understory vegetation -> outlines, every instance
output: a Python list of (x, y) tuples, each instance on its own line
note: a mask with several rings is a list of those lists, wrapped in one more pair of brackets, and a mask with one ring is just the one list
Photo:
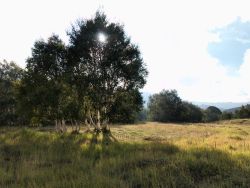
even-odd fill
[(86, 132), (82, 129), (80, 134), (72, 134), (69, 126), (67, 132), (62, 134), (55, 132), (53, 128), (32, 128), (0, 127), (0, 187), (61, 187), (116, 187), (182, 187), (249, 187), (250, 183), (250, 120), (241, 119), (241, 120), (224, 121), (213, 124), (169, 124), (151, 123), (136, 125), (127, 125), (113, 126), (110, 134)]

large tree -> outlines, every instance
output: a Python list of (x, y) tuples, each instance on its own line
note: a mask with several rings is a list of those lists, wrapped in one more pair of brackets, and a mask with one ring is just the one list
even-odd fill
[(57, 35), (52, 35), (47, 41), (41, 40), (37, 41), (32, 49), (32, 55), (27, 60), (26, 72), (19, 90), (19, 98), (24, 114), (30, 119), (32, 124), (41, 124), (55, 122), (56, 125), (64, 125), (65, 121), (77, 124), (82, 121), (89, 125), (93, 125), (98, 131), (102, 129), (106, 131), (109, 120), (116, 123), (118, 119), (133, 121), (137, 112), (141, 110), (143, 103), (139, 90), (145, 85), (146, 81), (147, 71), (144, 64), (138, 47), (132, 43), (125, 33), (122, 25), (114, 23), (109, 23), (105, 15), (102, 13), (97, 12), (93, 19), (78, 21), (68, 33), (69, 37), (69, 44), (67, 47)]
[[(108, 116), (117, 104), (117, 100), (123, 100), (118, 93), (138, 93), (141, 88), (145, 85), (146, 81), (147, 71), (144, 64), (139, 50), (137, 46), (131, 43), (130, 39), (125, 33), (122, 25), (108, 22), (107, 18), (103, 13), (97, 12), (93, 19), (78, 21), (72, 28), (68, 34), (70, 38), (69, 53), (69, 70), (71, 70), (71, 81), (76, 87), (79, 94), (87, 100), (86, 111), (87, 117), (86, 122), (94, 125), (96, 129), (105, 128), (109, 118)], [(141, 101), (138, 102), (133, 104), (141, 106)], [(131, 101), (137, 102), (132, 99)]]

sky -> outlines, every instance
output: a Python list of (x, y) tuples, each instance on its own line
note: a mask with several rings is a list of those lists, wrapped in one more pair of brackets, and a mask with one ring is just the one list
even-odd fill
[(25, 68), (25, 60), (30, 56), (32, 46), (36, 40), (48, 38), (53, 33), (58, 34), (67, 44), (68, 40), (66, 33), (77, 20), (82, 18), (87, 19), (93, 17), (98, 9), (104, 11), (110, 21), (124, 24), (125, 31), (134, 44), (138, 45), (145, 63), (149, 72), (147, 83), (142, 91), (150, 93), (157, 93), (164, 89), (176, 89), (180, 97), (185, 100), (192, 101), (215, 102), (250, 102), (250, 13), (249, 8), (250, 2), (246, 0), (152, 0), (123, 0), (64, 0), (0, 0), (0, 60), (14, 61), (21, 66)]

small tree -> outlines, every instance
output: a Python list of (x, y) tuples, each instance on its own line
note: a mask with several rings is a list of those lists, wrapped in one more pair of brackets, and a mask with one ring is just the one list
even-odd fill
[(187, 122), (201, 122), (203, 117), (203, 114), (201, 109), (195, 105), (191, 104), (193, 103), (185, 102), (186, 101), (182, 102), (181, 119), (182, 121)]
[(233, 113), (231, 112), (223, 112), (221, 115), (221, 119), (224, 120), (229, 120), (233, 118)]
[(23, 75), (23, 69), (21, 68), (13, 62), (8, 63), (5, 59), (2, 63), (0, 61), (0, 125), (14, 125), (18, 123), (22, 123), (20, 118), (18, 118), (17, 111), (17, 104), (18, 102), (16, 96), (16, 89)]
[(204, 117), (204, 121), (207, 122), (218, 121), (221, 117), (222, 113), (220, 109), (214, 106), (210, 106), (205, 110)]
[(236, 118), (250, 118), (250, 105), (248, 104), (246, 105), (245, 106), (243, 105), (239, 110), (238, 109), (235, 113)]
[(132, 90), (128, 92), (120, 91), (122, 92), (116, 92), (116, 100), (112, 106), (109, 112), (108, 116), (111, 123), (133, 123), (137, 120), (139, 113), (141, 110), (143, 106), (143, 99), (141, 95), (138, 91), (139, 90)]
[(64, 43), (60, 40), (58, 36), (53, 35), (46, 41), (42, 40), (36, 41), (32, 50), (32, 56), (27, 59), (27, 64), (26, 68), (27, 70), (23, 79), (22, 84), (19, 91), (20, 100), (23, 108), (23, 112), (31, 119), (31, 123), (35, 124), (39, 124), (50, 123), (53, 121), (55, 121), (56, 126), (61, 126), (64, 122), (64, 115), (62, 109), (62, 99), (64, 91), (65, 85), (64, 79), (66, 63), (67, 52)]
[(181, 99), (178, 95), (176, 90), (164, 90), (158, 94), (155, 94), (149, 97), (148, 109), (149, 119), (154, 121), (165, 122), (201, 122), (202, 120), (203, 114), (200, 108), (190, 103), (181, 100)]
[(153, 94), (155, 95), (150, 96), (148, 106), (149, 111), (149, 115), (150, 119), (154, 121), (167, 122), (180, 121), (182, 107), (182, 103), (181, 99), (178, 95), (176, 90), (170, 90), (172, 91), (164, 90), (158, 94)]

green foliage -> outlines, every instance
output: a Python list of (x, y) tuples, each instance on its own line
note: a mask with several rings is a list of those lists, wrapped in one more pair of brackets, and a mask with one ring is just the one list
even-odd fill
[(181, 120), (185, 122), (201, 122), (203, 118), (203, 114), (200, 108), (195, 105), (194, 105), (191, 103), (183, 101), (182, 103), (181, 116)]
[(149, 115), (150, 119), (154, 121), (167, 122), (172, 121), (176, 121), (180, 120), (181, 111), (182, 104), (181, 100), (178, 95), (176, 90), (170, 90), (172, 91), (164, 90), (158, 94), (154, 94), (153, 96), (150, 96), (149, 101), (148, 107), (149, 111)]
[(231, 112), (222, 112), (221, 117), (222, 120), (229, 120), (233, 118), (233, 113)]
[[(64, 78), (66, 62), (66, 55), (67, 57), (66, 49), (64, 43), (60, 40), (58, 36), (52, 35), (46, 42), (42, 40), (37, 41), (34, 45), (32, 52), (32, 57), (28, 58), (27, 62), (26, 71), (19, 90), (19, 95), (20, 105), (22, 109), (22, 113), (31, 120), (31, 123), (39, 124), (43, 124), (46, 122), (51, 125), (54, 119), (60, 119), (63, 115), (62, 109), (60, 108), (63, 95), (64, 91)], [(32, 120), (36, 119), (36, 121)]]
[(0, 125), (14, 125), (21, 124), (23, 123), (21, 117), (18, 117), (17, 110), (17, 100), (16, 96), (17, 92), (17, 88), (20, 83), (20, 79), (22, 78), (23, 74), (24, 71), (17, 65), (13, 62), (8, 62), (4, 60), (2, 64), (0, 61)]
[(148, 106), (149, 112), (149, 116), (150, 120), (154, 121), (165, 122), (184, 122), (182, 121), (191, 122), (200, 122), (202, 119), (202, 114), (201, 109), (194, 105), (190, 103), (181, 100), (181, 99), (178, 95), (176, 90), (170, 90), (172, 91), (164, 90), (158, 94), (155, 94), (149, 98), (149, 102)]
[(235, 112), (235, 117), (238, 118), (250, 118), (250, 105), (249, 104), (244, 106), (243, 106), (238, 110)]
[[(103, 13), (97, 12), (94, 18), (77, 22), (68, 33), (70, 41), (67, 47), (58, 36), (53, 35), (46, 41), (42, 40), (36, 41), (32, 50), (32, 55), (27, 60), (26, 71), (19, 88), (18, 96), (20, 109), (20, 113), (28, 119), (32, 125), (58, 124), (62, 124), (66, 121), (78, 124), (79, 121), (94, 125), (98, 124), (100, 129), (100, 123), (115, 122), (134, 122), (137, 114), (141, 110), (143, 102), (139, 89), (143, 88), (146, 82), (147, 71), (137, 46), (131, 43), (130, 39), (127, 37), (122, 26), (115, 23), (109, 23), (106, 17)], [(108, 39), (104, 42), (99, 41), (98, 36), (102, 32)]]
[(143, 99), (139, 91), (137, 90), (131, 90), (133, 91), (125, 92), (116, 92), (116, 97), (115, 95), (116, 100), (112, 106), (110, 111), (108, 115), (110, 123), (133, 123), (137, 120), (138, 116), (138, 112), (140, 112), (142, 108), (143, 104)]
[(216, 107), (212, 106), (210, 106), (205, 110), (204, 115), (204, 121), (207, 122), (211, 122), (220, 120), (222, 114), (221, 110)]
[[(122, 25), (115, 23), (109, 23), (106, 17), (103, 13), (97, 12), (93, 19), (78, 21), (68, 33), (70, 40), (68, 65), (72, 82), (76, 86), (79, 95), (88, 96), (88, 113), (89, 119), (99, 122), (110, 120), (112, 122), (130, 122), (134, 121), (135, 113), (139, 111), (142, 105), (142, 100), (139, 91), (146, 83), (145, 77), (147, 76), (147, 71), (144, 64), (139, 50), (137, 46), (131, 43), (130, 39), (126, 35)], [(99, 41), (98, 36), (101, 32), (108, 39), (104, 42)], [(84, 89), (85, 93), (81, 93)]]

